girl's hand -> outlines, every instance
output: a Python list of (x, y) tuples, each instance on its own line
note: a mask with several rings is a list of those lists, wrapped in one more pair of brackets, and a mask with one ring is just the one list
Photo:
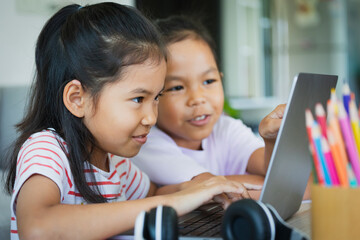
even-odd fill
[[(255, 175), (229, 175), (224, 177), (228, 180), (236, 181), (244, 186), (248, 190), (256, 190), (251, 192), (253, 196), (252, 197), (248, 191), (246, 192), (250, 195), (245, 198), (252, 198), (255, 194), (255, 198), (258, 199), (259, 197), (259, 193), (262, 188), (263, 181), (263, 177)], [(227, 194), (223, 193), (213, 197), (212, 201), (217, 202), (222, 204), (225, 209), (236, 199), (242, 199), (244, 194), (239, 194), (231, 193)], [(216, 176), (208, 172), (205, 172), (193, 177), (191, 181), (183, 182), (181, 190), (183, 190), (193, 185), (198, 183), (209, 179)], [(252, 184), (248, 183), (252, 181)], [(261, 178), (261, 180), (258, 179)]]
[(260, 123), (259, 128), (259, 133), (261, 137), (265, 140), (275, 141), (276, 138), (279, 130), (284, 113), (286, 105), (287, 104), (280, 104), (269, 114), (264, 118), (262, 120)]
[(229, 180), (222, 176), (214, 176), (207, 180), (197, 183), (186, 189), (167, 196), (171, 198), (169, 204), (174, 207), (179, 215), (182, 215), (189, 212), (206, 203), (213, 199), (218, 202), (222, 203), (224, 208), (225, 208), (233, 202), (243, 198), (249, 198), (250, 196), (246, 189), (259, 189), (259, 186), (247, 184), (243, 184), (238, 182)]
[(246, 191), (242, 194), (230, 193), (224, 193), (214, 196), (213, 201), (221, 204), (225, 210), (232, 202), (245, 198), (252, 198), (247, 190), (261, 190), (263, 186), (259, 185), (255, 185), (247, 183), (239, 183), (242, 184), (244, 188), (245, 187)]

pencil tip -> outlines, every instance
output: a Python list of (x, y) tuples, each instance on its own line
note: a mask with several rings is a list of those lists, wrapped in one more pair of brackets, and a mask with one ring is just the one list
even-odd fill
[(344, 82), (343, 87), (343, 94), (350, 95), (350, 90), (349, 86), (347, 82)]
[(315, 111), (316, 115), (321, 116), (325, 116), (325, 111), (323, 105), (320, 103), (316, 103), (315, 107)]
[(305, 111), (305, 115), (306, 125), (308, 127), (312, 126), (312, 125), (314, 121), (314, 119), (310, 109), (308, 107)]

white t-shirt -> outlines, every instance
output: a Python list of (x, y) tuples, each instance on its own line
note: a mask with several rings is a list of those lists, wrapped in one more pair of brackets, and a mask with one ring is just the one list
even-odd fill
[[(84, 204), (88, 203), (84, 200), (75, 186), (73, 176), (70, 169), (69, 161), (67, 157), (67, 143), (58, 135), (54, 131), (48, 130), (33, 134), (29, 138), (22, 146), (21, 150), (19, 151), (14, 188), (11, 201), (11, 239), (18, 239), (16, 216), (16, 202), (19, 191), (26, 180), (34, 174), (40, 174), (49, 178), (57, 185), (60, 191), (60, 202), (63, 204)], [(106, 172), (93, 166), (93, 171), (96, 181), (92, 182), (89, 174), (91, 172), (89, 163), (85, 163), (85, 173), (89, 186), (97, 185), (102, 195), (109, 200), (109, 202), (130, 200), (144, 198), (149, 191), (150, 183), (148, 176), (141, 171), (127, 159), (109, 155), (109, 167), (110, 171)], [(59, 140), (65, 148), (65, 151), (60, 147)]]
[(204, 172), (209, 172), (215, 175), (234, 175), (246, 173), (247, 164), (251, 155), (255, 150), (264, 146), (263, 140), (255, 135), (250, 128), (244, 125), (241, 120), (234, 119), (225, 115), (221, 115), (210, 136), (202, 140), (202, 146), (203, 150), (193, 150), (177, 146), (171, 137), (156, 127), (152, 128), (146, 144), (142, 147), (140, 151), (132, 160), (142, 171), (146, 172), (152, 181), (161, 185), (175, 184), (190, 180), (193, 177)]

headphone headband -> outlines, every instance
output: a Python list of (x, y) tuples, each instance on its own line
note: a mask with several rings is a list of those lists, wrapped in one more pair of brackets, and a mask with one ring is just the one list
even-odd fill
[(155, 240), (162, 240), (162, 230), (163, 214), (163, 207), (164, 206), (160, 205), (156, 208), (156, 212), (155, 227)]
[(266, 205), (259, 201), (256, 201), (263, 210), (265, 213), (269, 221), (270, 233), (270, 240), (275, 240), (275, 222), (270, 211), (267, 207)]

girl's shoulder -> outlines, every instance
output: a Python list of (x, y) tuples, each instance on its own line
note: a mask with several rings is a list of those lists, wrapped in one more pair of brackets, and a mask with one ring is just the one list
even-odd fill
[(54, 129), (49, 128), (38, 132), (33, 133), (24, 143), (21, 148), (25, 148), (32, 145), (53, 145), (65, 150), (67, 149), (67, 144), (64, 140)]

